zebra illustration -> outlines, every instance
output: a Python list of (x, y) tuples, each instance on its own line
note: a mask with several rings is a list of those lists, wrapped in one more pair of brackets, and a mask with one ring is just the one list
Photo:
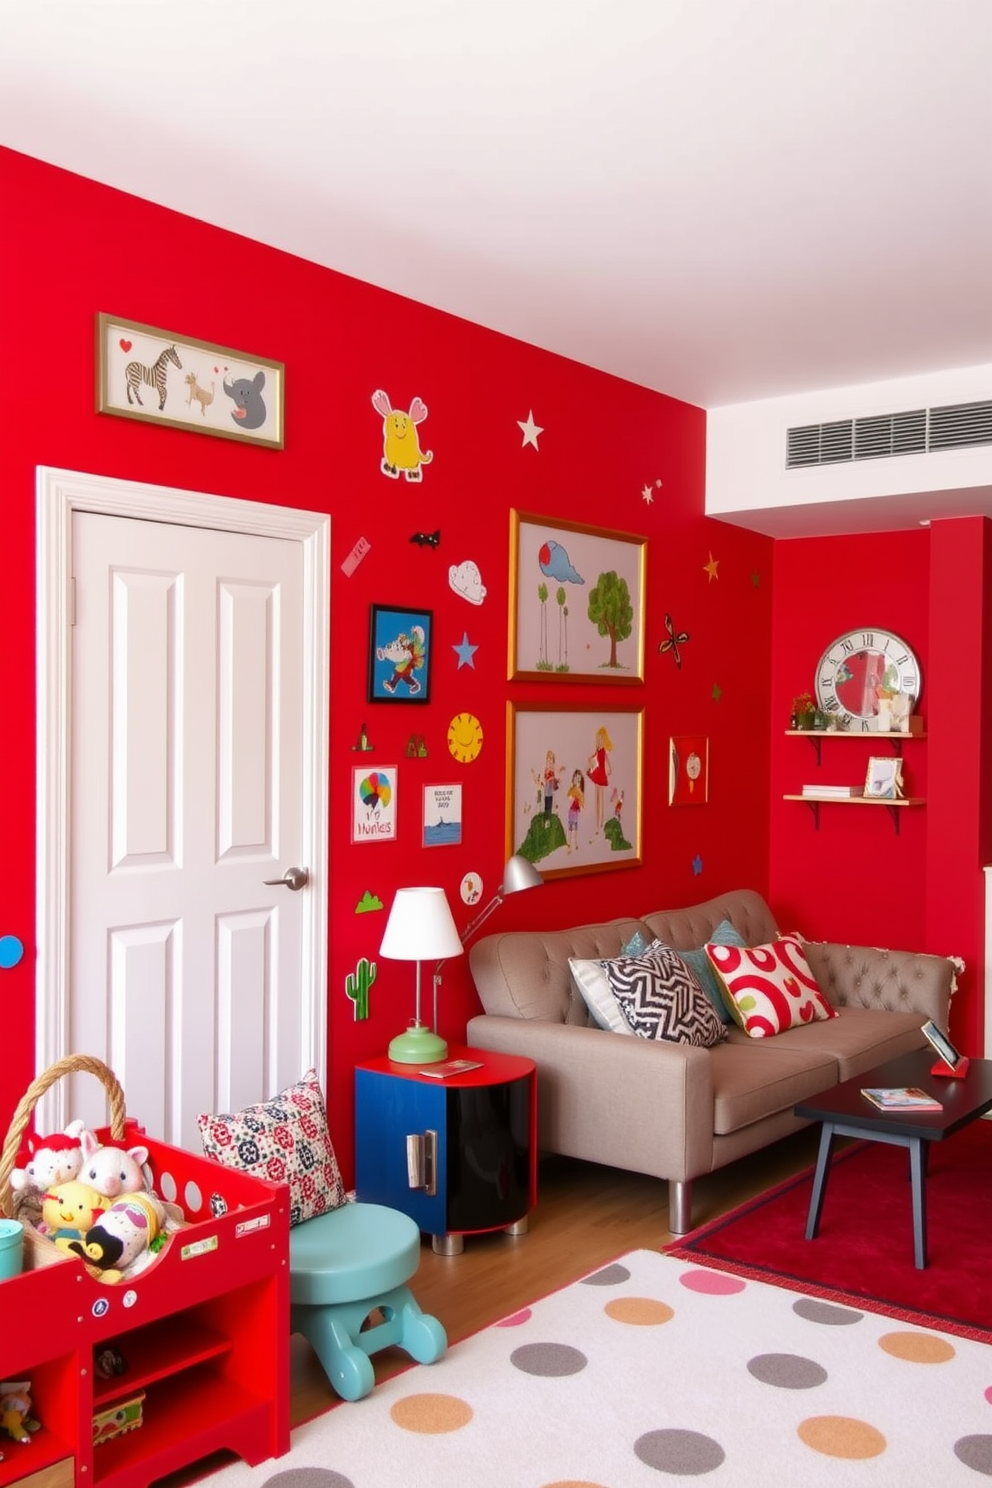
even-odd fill
[(142, 384), (155, 388), (159, 396), (159, 411), (163, 411), (167, 397), (166, 376), (166, 363), (171, 362), (181, 369), (182, 364), (174, 345), (165, 348), (150, 367), (135, 360), (127, 364), (125, 371), (127, 398), (129, 404), (136, 401), (139, 406), (143, 406), (139, 390)]

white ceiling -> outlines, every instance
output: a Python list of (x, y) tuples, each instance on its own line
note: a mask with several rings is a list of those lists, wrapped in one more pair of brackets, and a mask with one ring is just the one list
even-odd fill
[(0, 142), (704, 407), (992, 361), (992, 0), (266, 0), (0, 0)]

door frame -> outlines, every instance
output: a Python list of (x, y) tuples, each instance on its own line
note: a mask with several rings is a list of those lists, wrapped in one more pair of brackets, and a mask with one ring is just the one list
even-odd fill
[[(36, 914), (35, 1053), (38, 1072), (70, 1052), (68, 1042), (69, 903), (70, 861), (71, 628), (73, 623), (72, 518), (79, 511), (282, 539), (300, 543), (303, 559), (304, 692), (303, 845), (313, 891), (304, 895), (302, 960), (303, 986), (301, 1069), (325, 1070), (327, 1053), (329, 676), (330, 650), (330, 515), (39, 465), (36, 475), (36, 658), (37, 662), (36, 743)], [(39, 1130), (60, 1131), (66, 1123), (64, 1086), (58, 1080), (38, 1104)]]

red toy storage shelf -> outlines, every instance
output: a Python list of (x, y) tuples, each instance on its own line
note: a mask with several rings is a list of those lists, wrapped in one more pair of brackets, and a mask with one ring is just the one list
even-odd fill
[[(171, 1237), (154, 1262), (132, 1279), (109, 1285), (92, 1278), (76, 1257), (52, 1259), (54, 1248), (32, 1236), (25, 1248), (27, 1271), (0, 1284), (0, 1379), (30, 1379), (34, 1414), (43, 1424), (28, 1446), (4, 1442), (0, 1488), (4, 1488), (70, 1455), (75, 1459), (76, 1487), (137, 1488), (220, 1449), (229, 1449), (253, 1465), (289, 1450), (289, 1236), (288, 1191), (147, 1137), (135, 1123), (129, 1120), (124, 1145), (146, 1144), (155, 1192), (182, 1207), (188, 1223)], [(93, 1448), (92, 1414), (144, 1390), (142, 1425)], [(94, 1357), (111, 1343), (127, 1363), (126, 1373), (106, 1381), (95, 1374)], [(97, 1133), (104, 1142), (113, 1141), (107, 1129)]]

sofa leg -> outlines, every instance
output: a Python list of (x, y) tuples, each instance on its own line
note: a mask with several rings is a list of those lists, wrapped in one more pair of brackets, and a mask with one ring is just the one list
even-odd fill
[(669, 1198), (669, 1228), (673, 1235), (681, 1235), (691, 1230), (692, 1180), (668, 1180)]

